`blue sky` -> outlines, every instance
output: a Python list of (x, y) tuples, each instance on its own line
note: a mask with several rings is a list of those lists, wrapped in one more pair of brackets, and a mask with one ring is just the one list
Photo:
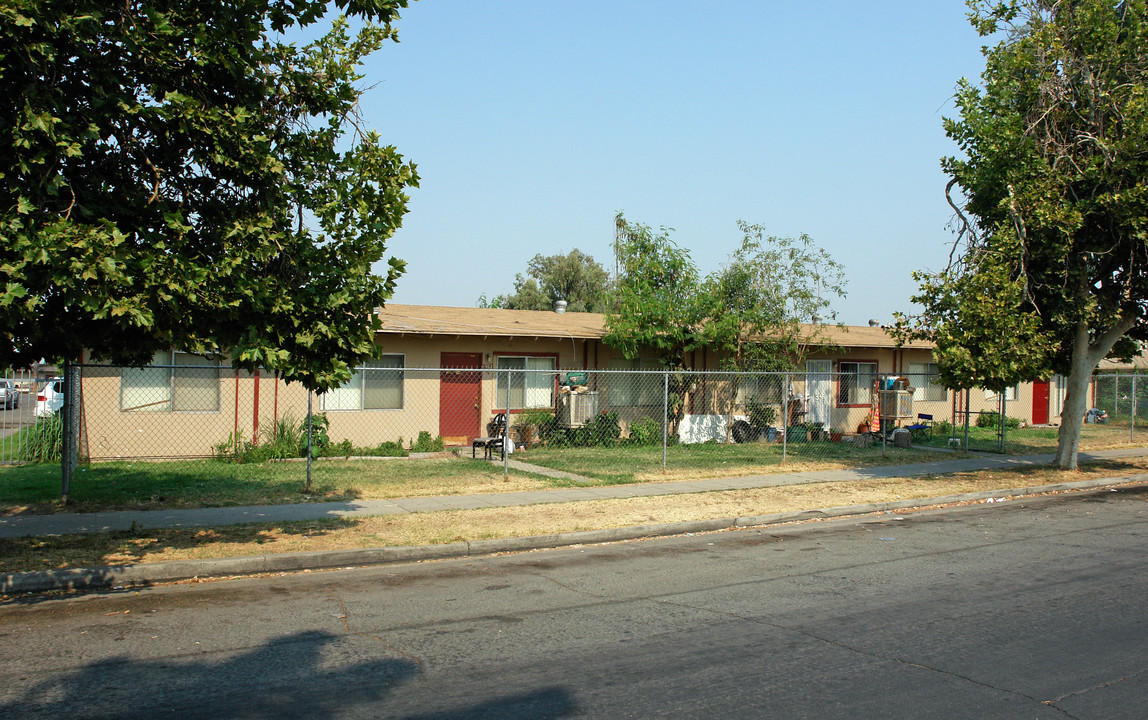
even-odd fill
[(762, 0), (701, 3), (634, 0), (603, 2), (421, 0), (402, 13), (399, 44), (385, 46), (366, 66), (365, 121), (418, 165), (422, 186), (411, 191), (410, 211), (387, 251), (409, 263), (392, 302), (474, 307), (480, 294), (507, 293), (531, 256), (583, 250), (611, 268), (614, 214), (622, 210), (630, 220), (673, 228), (675, 242), (688, 249), (703, 274), (718, 269), (740, 241), (736, 220), (762, 223), (772, 235), (808, 234), (846, 268), (848, 296), (834, 304), (840, 320), (854, 325), (910, 308), (913, 269), (943, 267), (952, 238), (939, 159), (957, 149), (943, 134), (942, 117), (955, 114), (951, 97), (958, 77), (977, 78), (981, 69), (980, 40), (968, 24), (962, 0), (791, 3)]

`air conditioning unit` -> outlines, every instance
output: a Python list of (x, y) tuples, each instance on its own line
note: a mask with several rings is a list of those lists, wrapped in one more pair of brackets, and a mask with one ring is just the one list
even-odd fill
[(901, 390), (879, 390), (881, 417), (891, 419), (913, 417), (913, 395), (911, 391)]
[(598, 392), (586, 392), (584, 393), (564, 393), (559, 395), (556, 420), (559, 427), (572, 428), (581, 427), (594, 418), (598, 410)]

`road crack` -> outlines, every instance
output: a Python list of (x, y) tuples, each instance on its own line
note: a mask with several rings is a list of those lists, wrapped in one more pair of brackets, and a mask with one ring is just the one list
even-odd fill
[(1107, 688), (1139, 677), (1148, 672), (1148, 668), (1133, 673), (1123, 677), (1069, 693), (1065, 694), (1047, 702), (1046, 704), (1054, 705), (1063, 701), (1069, 698), (1081, 696), (1097, 690), (1102, 690)]
[(329, 586), (329, 592), (338, 604), (340, 612), (336, 618), (341, 620), (344, 630), (349, 634), (371, 639), (380, 643), (390, 651), (412, 662), (419, 667), (419, 672), (422, 672), (422, 663), (421, 659), (394, 646), (387, 640), (376, 635), (352, 629), (349, 622), (349, 612), (343, 599), (333, 588)]

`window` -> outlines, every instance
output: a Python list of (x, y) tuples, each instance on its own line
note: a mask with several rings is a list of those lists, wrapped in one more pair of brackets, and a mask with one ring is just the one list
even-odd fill
[(942, 402), (947, 400), (947, 389), (938, 383), (938, 371), (936, 363), (909, 363), (909, 383), (914, 389), (913, 401)]
[(404, 398), (404, 374), (405, 360), (404, 355), (384, 355), (377, 359), (369, 361), (358, 367), (348, 382), (324, 393), (322, 403), (324, 411), (403, 409)]
[(161, 352), (154, 355), (151, 364), (142, 368), (125, 368), (121, 370), (120, 407), (121, 411), (216, 412), (220, 411), (220, 362), (198, 355), (180, 352)]
[[(496, 393), (494, 408), (505, 408), (509, 402), (509, 409), (542, 408), (554, 407), (554, 400), (556, 357), (500, 356), (497, 363)], [(509, 383), (509, 401), (507, 397)]]
[(735, 376), (738, 382), (736, 398), (736, 404), (743, 405), (748, 401), (759, 403), (776, 404), (781, 403), (781, 389), (784, 382), (784, 375), (740, 375)]
[(839, 374), (838, 405), (870, 405), (872, 401), (872, 395), (876, 379), (877, 368), (876, 363), (868, 362), (839, 362)]
[[(660, 374), (610, 373), (607, 377), (610, 408), (663, 406), (664, 384), (664, 376)], [(629, 370), (633, 371), (662, 369), (657, 361), (651, 360), (615, 358), (609, 361), (609, 370)]]
[[(1016, 401), (1018, 394), (1018, 386), (1013, 386), (1005, 388), (1004, 395), (1006, 401)], [(997, 399), (997, 392), (985, 388), (984, 393), (985, 400), (993, 400)]]

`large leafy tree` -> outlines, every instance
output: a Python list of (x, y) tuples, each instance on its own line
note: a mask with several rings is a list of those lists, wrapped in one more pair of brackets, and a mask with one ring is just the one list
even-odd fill
[(608, 272), (591, 256), (576, 249), (565, 255), (559, 254), (547, 256), (538, 254), (528, 262), (527, 275), (517, 274), (513, 294), (499, 295), (491, 299), (481, 296), (479, 306), (529, 310), (550, 310), (558, 299), (567, 301), (567, 310), (573, 312), (601, 312), (605, 310), (610, 285)]
[[(405, 188), (418, 184), (414, 167), (359, 121), (361, 61), (396, 35), (392, 23), (407, 0), (334, 0), (357, 23), (354, 31), (343, 14), (316, 28), (327, 12), (326, 0), (66, 0), (0, 0), (0, 366), (25, 365), (44, 357), (75, 360), (86, 347), (97, 358), (138, 365), (166, 347), (229, 356), (237, 367), (268, 367), (313, 389), (324, 390), (349, 377), (349, 369), (374, 353), (375, 310), (391, 295), (404, 263), (391, 258), (383, 276), (371, 273), (406, 210)], [(283, 35), (303, 28), (313, 41), (293, 45)]]
[(981, 34), (998, 40), (984, 50), (986, 65), (980, 86), (962, 80), (956, 98), (961, 117), (946, 120), (946, 133), (958, 143), (965, 156), (944, 159), (959, 230), (950, 267), (937, 274), (920, 274), (921, 292), (914, 299), (925, 308), (920, 318), (902, 318), (904, 331), (936, 341), (941, 379), (951, 386), (999, 388), (1057, 372), (1068, 377), (1056, 462), (1061, 468), (1075, 468), (1089, 380), (1099, 361), (1110, 354), (1128, 358), (1148, 335), (1144, 312), (1148, 296), (1148, 12), (1144, 0), (1013, 0), (1006, 2), (970, 1), (970, 19)]

